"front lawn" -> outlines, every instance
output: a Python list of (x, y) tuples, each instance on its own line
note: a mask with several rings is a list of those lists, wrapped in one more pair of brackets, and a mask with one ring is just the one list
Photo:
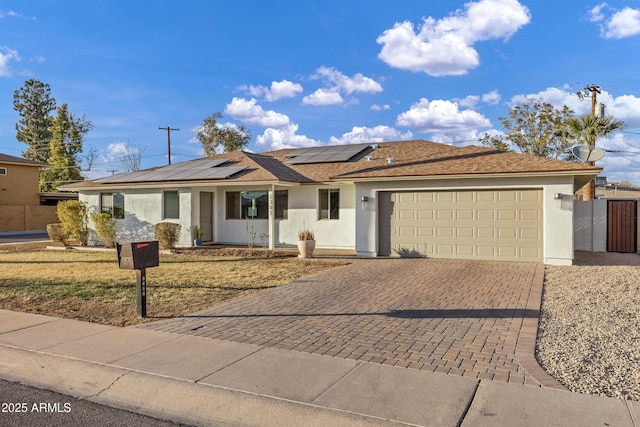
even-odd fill
[(43, 246), (31, 245), (26, 247), (0, 246), (0, 308), (74, 319), (118, 326), (123, 326), (191, 313), (247, 294), (282, 285), (306, 276), (345, 264), (345, 262), (322, 260), (305, 260), (289, 256), (272, 257), (216, 256), (217, 252), (204, 250), (191, 251), (187, 250), (169, 255), (160, 254), (160, 267), (147, 269), (147, 319), (136, 318), (135, 271), (118, 269), (116, 252), (98, 252), (45, 250)]

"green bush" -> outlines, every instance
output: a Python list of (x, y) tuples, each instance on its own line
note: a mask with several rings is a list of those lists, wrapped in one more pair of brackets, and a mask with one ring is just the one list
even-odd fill
[(155, 238), (159, 241), (159, 245), (161, 249), (171, 249), (175, 247), (179, 239), (181, 228), (180, 224), (166, 222), (162, 222), (155, 225)]
[(91, 218), (95, 226), (95, 230), (100, 240), (109, 248), (115, 247), (116, 234), (115, 229), (115, 220), (110, 213), (101, 213), (92, 215)]
[(74, 200), (58, 202), (57, 209), (58, 217), (63, 228), (67, 234), (72, 239), (77, 240), (80, 245), (87, 246), (89, 234), (88, 219), (88, 210), (87, 203)]
[(46, 230), (50, 239), (55, 242), (60, 242), (65, 246), (69, 246), (69, 241), (67, 233), (64, 229), (60, 223), (54, 223), (46, 225)]

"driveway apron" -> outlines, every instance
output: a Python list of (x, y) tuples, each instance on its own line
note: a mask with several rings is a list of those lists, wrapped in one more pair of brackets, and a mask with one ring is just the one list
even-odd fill
[(252, 294), (187, 316), (141, 324), (136, 327), (175, 333), (193, 335), (382, 364), (477, 378), (536, 385), (541, 385), (539, 368), (533, 356), (544, 268), (541, 264), (433, 259), (356, 259), (349, 265), (301, 279), (286, 285)]

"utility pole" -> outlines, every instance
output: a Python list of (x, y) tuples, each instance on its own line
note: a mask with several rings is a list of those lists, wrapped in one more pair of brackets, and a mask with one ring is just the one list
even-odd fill
[(170, 134), (172, 130), (174, 131), (178, 131), (181, 129), (177, 128), (172, 128), (169, 126), (165, 127), (159, 127), (160, 130), (167, 130), (167, 134), (168, 154), (168, 164), (171, 165), (171, 151)]
[[(596, 116), (597, 94), (601, 94), (601, 90), (600, 86), (591, 84), (585, 87), (584, 92), (578, 92), (577, 94), (579, 99), (582, 100), (586, 97), (591, 97), (591, 115)], [(583, 187), (582, 192), (583, 196), (582, 197), (583, 201), (590, 201), (595, 199), (595, 181), (596, 180), (592, 179)], [(591, 166), (595, 166), (595, 162), (588, 162), (587, 164)]]
[(601, 94), (601, 90), (600, 86), (596, 85), (589, 85), (585, 87), (584, 92), (578, 92), (577, 95), (580, 100), (582, 100), (586, 97), (591, 97), (592, 111), (592, 115), (595, 115), (596, 111), (597, 99), (597, 94)]

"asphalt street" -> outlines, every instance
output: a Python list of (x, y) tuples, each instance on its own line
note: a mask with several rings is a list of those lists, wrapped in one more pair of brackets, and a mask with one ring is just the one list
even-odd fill
[(0, 244), (30, 243), (35, 242), (48, 241), (50, 240), (46, 232), (37, 232), (33, 233), (29, 232), (30, 233), (0, 233)]
[(73, 427), (83, 427), (87, 426), (106, 427), (126, 426), (133, 427), (174, 427), (182, 425), (153, 418), (75, 398), (50, 391), (26, 386), (18, 383), (0, 380), (0, 426), (7, 426), (52, 427), (56, 426)]

